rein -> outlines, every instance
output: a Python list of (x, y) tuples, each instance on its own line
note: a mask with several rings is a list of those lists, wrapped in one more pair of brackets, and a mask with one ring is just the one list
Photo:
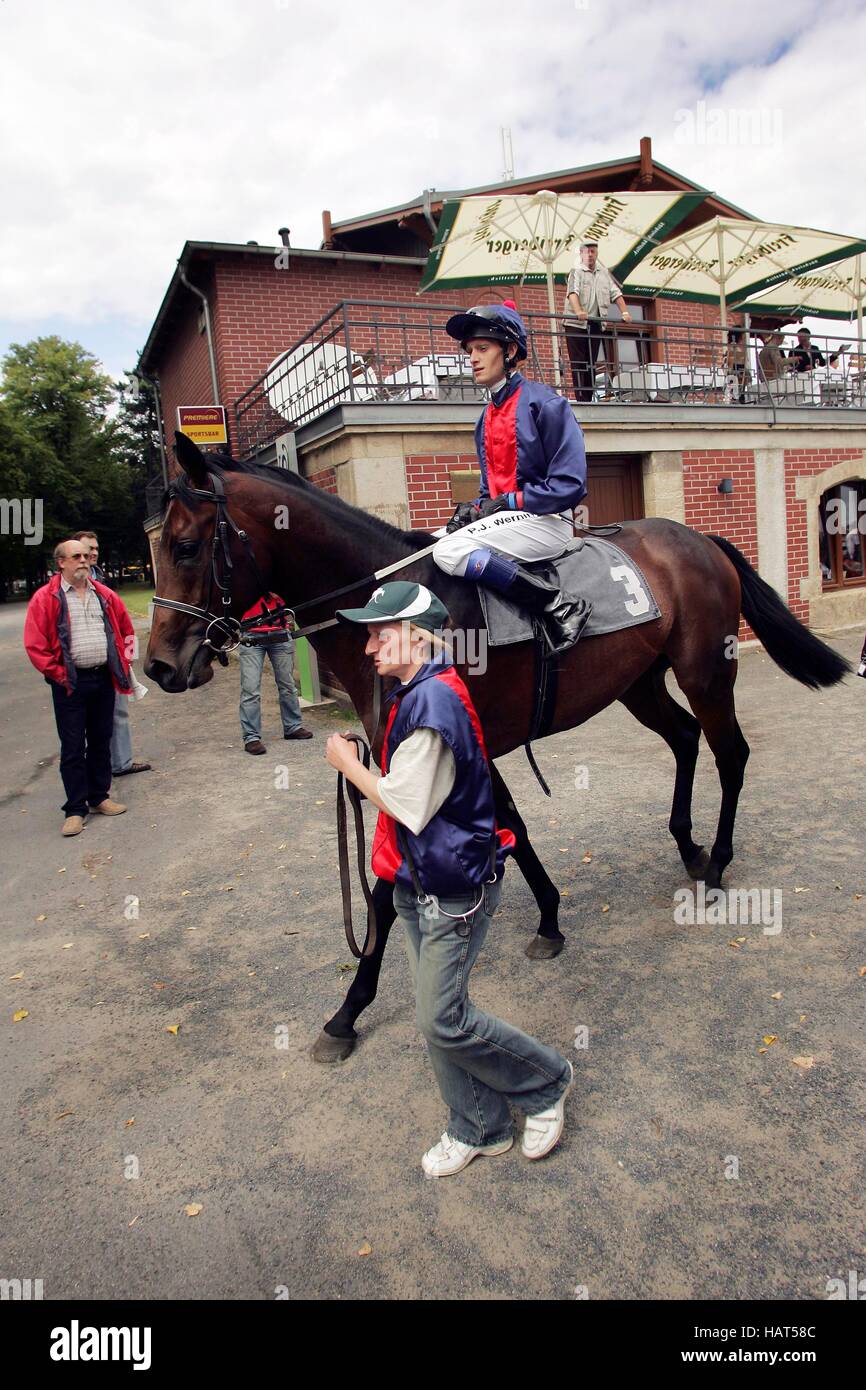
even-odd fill
[[(260, 586), (261, 595), (269, 591), (256, 562), (253, 548), (246, 531), (238, 527), (229, 514), (222, 478), (215, 474), (210, 474), (213, 490), (193, 488), (189, 489), (196, 498), (215, 504), (216, 512), (207, 601), (203, 607), (155, 595), (152, 600), (154, 605), (204, 620), (208, 625), (200, 646), (211, 647), (223, 666), (227, 665), (227, 655), (238, 647), (245, 632), (260, 624), (261, 616), (239, 620), (227, 612), (217, 613), (210, 611), (214, 587), (220, 592), (222, 609), (228, 610), (232, 603), (232, 580), (234, 565), (230, 551), (231, 532), (240, 540)], [(295, 606), (284, 604), (268, 612), (275, 618), (288, 617), (293, 629), (293, 636), (300, 637), (337, 625), (338, 619), (332, 618), (300, 628), (295, 627), (296, 613), (350, 593), (359, 587), (379, 580), (430, 554), (435, 546), (431, 545), (340, 588)], [(218, 646), (210, 635), (214, 627), (226, 640)]]
[[(377, 938), (376, 913), (366, 874), (365, 830), (361, 803), (364, 798), (355, 785), (338, 772), (336, 794), (336, 809), (338, 844), (338, 857), (344, 928), (350, 952), (358, 959), (369, 957), (376, 950)], [(354, 933), (352, 917), (351, 882), (349, 871), (347, 816), (344, 798), (344, 783), (354, 818), (358, 871), (363, 894), (367, 905), (367, 927), (364, 948), (359, 950)], [(369, 770), (371, 757), (370, 748), (361, 736), (347, 733), (346, 738), (355, 743), (364, 766)]]

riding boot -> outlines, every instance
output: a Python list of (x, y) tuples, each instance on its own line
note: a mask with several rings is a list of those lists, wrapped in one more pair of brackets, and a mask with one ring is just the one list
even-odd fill
[(592, 605), (582, 598), (571, 598), (565, 595), (556, 580), (556, 572), (551, 566), (541, 573), (535, 573), (511, 558), (480, 548), (470, 553), (464, 576), (499, 591), (511, 602), (540, 618), (553, 654), (560, 654), (575, 644), (590, 616)]

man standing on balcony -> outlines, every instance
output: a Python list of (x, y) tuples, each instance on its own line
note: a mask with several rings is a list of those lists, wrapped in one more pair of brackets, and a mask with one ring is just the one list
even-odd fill
[(586, 460), (582, 433), (568, 402), (550, 387), (524, 378), (516, 364), (527, 357), (526, 329), (512, 301), (479, 306), (449, 318), (445, 329), (469, 354), (475, 380), (490, 391), (490, 399), (475, 428), (475, 444), (481, 472), (481, 491), (475, 502), (459, 504), (432, 552), (433, 561), (444, 571), (501, 591), (511, 602), (541, 617), (554, 652), (564, 651), (576, 642), (591, 610), (583, 600), (565, 597), (555, 579), (530, 571), (521, 563), (550, 560), (559, 556), (573, 536), (572, 512), (586, 494)]
[(288, 740), (312, 739), (312, 732), (303, 727), (297, 690), (293, 678), (293, 659), (294, 643), (285, 618), (283, 600), (277, 595), (269, 593), (260, 598), (243, 616), (244, 620), (260, 618), (259, 622), (245, 632), (239, 648), (240, 678), (240, 719), (245, 751), (254, 755), (263, 755), (267, 750), (261, 739), (261, 685), (265, 654), (270, 660), (277, 685), (284, 738)]
[(594, 367), (605, 335), (603, 325), (608, 320), (612, 301), (617, 305), (625, 323), (632, 321), (620, 286), (605, 266), (598, 261), (598, 241), (586, 238), (580, 245), (577, 262), (570, 272), (567, 283), (564, 324), (576, 398), (578, 402), (591, 402), (594, 392)]

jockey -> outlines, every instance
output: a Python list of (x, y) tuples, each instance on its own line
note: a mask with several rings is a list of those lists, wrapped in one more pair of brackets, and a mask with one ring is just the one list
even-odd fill
[(474, 502), (459, 504), (431, 555), (440, 569), (499, 590), (513, 603), (545, 618), (555, 651), (563, 651), (576, 641), (590, 613), (585, 601), (565, 598), (556, 582), (532, 572), (523, 564), (558, 558), (573, 535), (572, 510), (586, 494), (586, 463), (583, 436), (567, 401), (550, 387), (524, 378), (516, 364), (527, 357), (526, 330), (512, 300), (500, 305), (482, 305), (450, 317), (445, 329), (469, 353), (476, 381), (490, 389), (491, 398), (475, 428), (475, 444), (481, 472), (480, 495)]

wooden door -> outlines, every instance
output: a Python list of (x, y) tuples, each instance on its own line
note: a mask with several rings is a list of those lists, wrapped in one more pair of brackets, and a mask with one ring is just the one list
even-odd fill
[(585, 503), (589, 511), (589, 523), (593, 526), (644, 518), (644, 510), (641, 467), (641, 455), (588, 455), (587, 492)]

